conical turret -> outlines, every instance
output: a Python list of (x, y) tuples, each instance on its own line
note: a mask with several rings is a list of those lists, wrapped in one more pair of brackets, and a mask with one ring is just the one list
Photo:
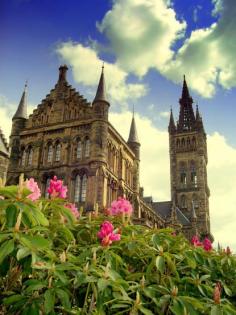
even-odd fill
[(23, 119), (27, 119), (27, 84), (26, 82), (25, 86), (21, 99), (16, 112), (14, 116), (13, 115), (13, 120), (16, 119), (22, 118)]
[(102, 67), (102, 70), (98, 86), (95, 98), (94, 97), (93, 103), (98, 102), (105, 102), (109, 104), (108, 100), (107, 99), (105, 83), (104, 70), (104, 64)]
[(128, 143), (138, 143), (139, 145), (139, 141), (137, 131), (134, 115), (135, 114), (133, 114), (130, 130), (128, 141)]

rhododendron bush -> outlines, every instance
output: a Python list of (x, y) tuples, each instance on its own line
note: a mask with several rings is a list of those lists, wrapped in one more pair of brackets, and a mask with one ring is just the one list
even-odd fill
[(22, 176), (18, 186), (0, 187), (0, 314), (21, 314), (25, 315), (46, 314), (95, 314), (99, 315), (120, 314), (134, 315), (143, 314), (183, 315), (212, 314), (236, 314), (236, 259), (229, 248), (215, 250), (208, 239), (200, 240), (196, 235), (190, 242), (170, 229), (152, 229), (132, 224), (132, 205), (122, 197), (113, 202), (110, 209), (85, 212), (66, 200), (67, 188), (56, 177), (52, 179), (48, 190), (49, 199), (42, 198), (36, 182), (32, 179), (25, 181)]

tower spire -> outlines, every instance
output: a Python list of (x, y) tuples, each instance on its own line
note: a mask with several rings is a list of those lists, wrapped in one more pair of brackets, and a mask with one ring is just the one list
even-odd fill
[(26, 81), (23, 93), (17, 109), (15, 115), (14, 114), (13, 119), (21, 118), (26, 119), (27, 119), (27, 86), (28, 88), (27, 83), (27, 81)]
[(182, 95), (180, 99), (179, 98), (180, 108), (179, 119), (177, 128), (179, 132), (190, 131), (194, 129), (195, 125), (195, 117), (192, 105), (193, 104), (193, 100), (189, 93), (189, 92), (185, 76), (185, 74), (183, 80)]
[(107, 102), (109, 105), (108, 99), (107, 101), (106, 90), (105, 84), (104, 69), (104, 62), (103, 62), (101, 74), (97, 90), (96, 95), (93, 101), (93, 103), (95, 102), (102, 101)]
[(130, 130), (128, 141), (128, 143), (139, 143), (138, 135), (135, 121), (134, 112), (134, 106), (133, 109), (133, 113), (131, 125)]
[(170, 117), (168, 129), (170, 133), (175, 131), (176, 129), (175, 123), (174, 120), (172, 108), (170, 110)]

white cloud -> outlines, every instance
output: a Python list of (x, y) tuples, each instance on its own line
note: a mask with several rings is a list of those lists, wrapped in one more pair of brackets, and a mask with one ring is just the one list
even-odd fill
[(170, 116), (170, 112), (168, 111), (164, 111), (159, 113), (160, 117), (165, 118), (169, 118)]
[(141, 76), (145, 75), (150, 68), (156, 68), (161, 70), (166, 63), (172, 59), (174, 52), (171, 47), (182, 36), (186, 26), (186, 22), (177, 21), (175, 12), (170, 6), (169, 1), (159, 0), (118, 0), (113, 2), (113, 6), (111, 10), (107, 12), (101, 23), (98, 26), (99, 30), (106, 35), (110, 42), (113, 51), (117, 58), (117, 62), (123, 69)]
[[(99, 57), (96, 51), (92, 48), (86, 47), (79, 43), (66, 42), (60, 44), (57, 49), (57, 53), (63, 58), (63, 60), (72, 66), (73, 75), (76, 82), (81, 83), (87, 86), (94, 86), (94, 97), (96, 92), (96, 88), (98, 84), (102, 63), (102, 61)], [(139, 83), (128, 83), (128, 73), (123, 70), (116, 64), (105, 62), (105, 73), (107, 88), (107, 92), (113, 102), (125, 102), (129, 99), (136, 99), (146, 94), (147, 90), (146, 85)]]
[[(235, 193), (236, 171), (236, 149), (229, 145), (223, 136), (216, 132), (208, 137), (208, 156), (209, 160), (208, 167), (208, 179), (211, 192), (210, 203), (210, 210), (212, 230), (216, 242), (218, 241), (225, 246), (230, 245), (236, 252), (236, 240), (233, 233), (236, 229), (236, 197)], [(136, 120), (138, 133), (141, 144), (141, 170), (140, 179), (146, 195), (152, 195), (154, 199), (160, 201), (165, 200), (169, 200), (170, 196), (169, 169), (169, 148), (168, 135), (167, 131), (162, 131), (156, 128), (149, 119), (142, 116), (136, 115)], [(127, 139), (131, 120), (131, 112), (124, 112), (119, 114), (115, 113), (110, 113), (110, 121), (126, 140)]]

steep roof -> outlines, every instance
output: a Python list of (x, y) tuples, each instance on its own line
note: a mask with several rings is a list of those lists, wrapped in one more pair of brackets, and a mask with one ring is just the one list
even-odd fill
[(102, 70), (98, 86), (95, 98), (94, 97), (93, 104), (94, 102), (103, 101), (109, 103), (107, 99), (106, 90), (105, 82), (104, 71), (104, 66), (102, 66)]
[(13, 119), (20, 118), (27, 119), (27, 84), (26, 82), (25, 86), (21, 99), (16, 112), (14, 116), (13, 115)]
[(131, 124), (129, 136), (128, 141), (128, 143), (135, 142), (135, 143), (139, 143), (138, 135), (135, 121), (134, 115), (133, 115)]
[[(171, 201), (157, 202), (152, 202), (152, 198), (151, 200), (150, 197), (147, 197), (143, 199), (153, 208), (156, 213), (160, 215), (163, 219), (167, 219), (171, 217), (172, 203)], [(177, 220), (183, 225), (189, 225), (191, 224), (189, 220), (177, 206), (176, 208)]]
[(2, 153), (7, 156), (9, 156), (9, 151), (7, 142), (0, 128), (0, 153)]

